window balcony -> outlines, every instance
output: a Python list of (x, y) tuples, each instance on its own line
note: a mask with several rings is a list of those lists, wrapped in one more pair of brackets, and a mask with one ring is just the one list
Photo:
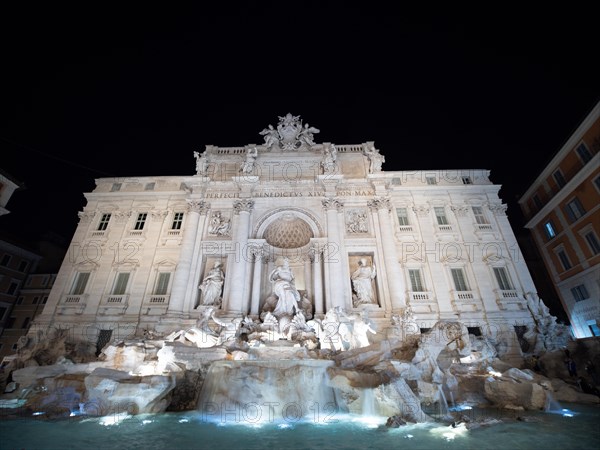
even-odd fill
[(144, 300), (144, 304), (151, 305), (168, 305), (170, 295), (165, 295), (151, 294), (146, 296)]
[(99, 309), (99, 314), (105, 315), (124, 314), (128, 306), (128, 294), (122, 295), (118, 295), (111, 294), (103, 296)]
[(155, 316), (164, 315), (167, 311), (169, 303), (170, 298), (169, 294), (164, 295), (154, 294), (147, 294), (144, 298), (142, 310), (142, 314), (146, 315)]
[(527, 309), (526, 300), (515, 290), (511, 290), (495, 289), (496, 301), (498, 305), (501, 310), (509, 310), (518, 311)]
[(76, 294), (66, 294), (61, 297), (58, 309), (58, 314), (82, 314), (85, 309), (87, 302), (88, 294), (74, 295)]
[(472, 291), (451, 291), (452, 304), (455, 310), (459, 313), (465, 313), (480, 312), (483, 308), (480, 300), (476, 292)]
[(423, 291), (409, 291), (409, 298), (411, 302), (416, 301), (414, 302), (425, 301), (430, 301), (434, 298), (431, 292)]
[(414, 314), (426, 314), (435, 313), (439, 312), (438, 304), (434, 297), (433, 292), (429, 291), (407, 291), (408, 302), (412, 309)]

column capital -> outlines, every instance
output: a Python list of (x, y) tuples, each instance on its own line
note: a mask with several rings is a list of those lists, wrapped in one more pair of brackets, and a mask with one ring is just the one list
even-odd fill
[(488, 204), (488, 208), (494, 213), (492, 214), (500, 216), (506, 215), (507, 205), (499, 203), (494, 203), (492, 204)]
[(169, 212), (166, 210), (151, 210), (150, 213), (152, 220), (156, 222), (162, 222), (167, 216)]
[(235, 214), (239, 214), (241, 212), (246, 212), (250, 213), (252, 210), (254, 206), (254, 200), (250, 199), (242, 199), (234, 201), (233, 206)]
[(201, 214), (206, 214), (210, 208), (210, 204), (202, 200), (189, 200), (188, 198), (187, 203), (187, 207), (189, 212), (195, 212)]
[(333, 197), (328, 197), (330, 198), (323, 199), (322, 202), (323, 208), (326, 210), (330, 210), (334, 209), (341, 213), (342, 210), (344, 205), (342, 201), (337, 198)]
[(427, 217), (429, 214), (430, 209), (428, 205), (422, 205), (424, 204), (420, 205), (417, 205), (413, 206), (413, 210), (417, 216), (422, 217)]
[(389, 197), (376, 197), (371, 200), (368, 201), (367, 206), (372, 209), (375, 210), (386, 209), (389, 211), (393, 210), (392, 209), (392, 204)]
[(115, 222), (119, 223), (123, 223), (127, 221), (131, 216), (133, 211), (129, 210), (127, 211), (116, 211), (113, 213), (114, 219), (115, 217)]
[(84, 223), (88, 223), (89, 222), (96, 216), (97, 212), (95, 211), (78, 211), (78, 216), (80, 220), (80, 222)]
[(467, 216), (469, 209), (470, 209), (468, 205), (451, 205), (450, 208), (457, 216), (463, 217)]

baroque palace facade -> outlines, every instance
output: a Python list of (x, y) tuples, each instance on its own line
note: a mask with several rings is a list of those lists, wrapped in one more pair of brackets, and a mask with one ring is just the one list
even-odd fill
[(540, 301), (497, 192), (501, 187), (490, 182), (488, 170), (408, 171), (382, 171), (384, 157), (371, 141), (356, 145), (316, 144), (313, 136), (320, 131), (290, 113), (261, 132), (265, 143), (236, 148), (208, 146), (202, 154), (195, 152), (196, 174), (189, 176), (165, 176), (97, 179), (95, 191), (85, 194), (88, 201), (43, 313), (36, 320), (33, 329), (66, 328), (100, 345), (111, 339), (140, 335), (147, 330), (166, 333), (195, 325), (206, 306), (214, 308), (218, 317), (264, 319), (282, 292), (273, 275), (281, 265), (288, 265), (294, 279), (286, 279), (307, 317), (322, 318), (327, 311), (366, 312), (381, 332), (396, 318), (409, 316), (423, 330), (440, 320), (459, 320), (473, 331), (496, 337), (499, 331), (534, 325), (530, 304)]

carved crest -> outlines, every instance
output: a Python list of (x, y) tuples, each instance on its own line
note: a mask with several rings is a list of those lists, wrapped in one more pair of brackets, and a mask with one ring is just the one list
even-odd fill
[(315, 146), (314, 139), (314, 134), (319, 133), (319, 129), (312, 127), (307, 123), (303, 125), (300, 116), (293, 116), (290, 112), (285, 116), (279, 116), (279, 123), (276, 129), (270, 125), (259, 133), (264, 137), (265, 145), (268, 149), (277, 147), (283, 150), (298, 150), (301, 146), (310, 147)]

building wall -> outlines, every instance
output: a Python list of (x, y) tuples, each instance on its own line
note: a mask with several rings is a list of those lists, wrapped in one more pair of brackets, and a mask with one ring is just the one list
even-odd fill
[[(579, 338), (587, 337), (599, 332), (597, 326), (600, 316), (600, 249), (589, 240), (600, 241), (600, 103), (590, 113), (519, 201), (528, 221), (526, 226), (532, 233), (564, 306), (569, 316), (575, 336)], [(570, 210), (569, 204), (574, 201), (578, 201), (582, 209), (581, 213), (574, 217)], [(564, 186), (559, 185), (554, 174), (559, 169), (564, 176)], [(583, 145), (590, 156), (587, 162), (577, 151)], [(550, 220), (553, 225), (556, 236), (548, 236), (546, 225)], [(566, 267), (560, 257), (561, 250), (567, 255), (569, 267)], [(536, 205), (533, 199), (535, 195), (543, 201), (543, 205)], [(585, 238), (591, 233), (591, 237)]]
[(18, 294), (16, 301), (10, 314), (11, 319), (10, 327), (5, 328), (0, 339), (2, 346), (0, 350), (0, 359), (5, 356), (12, 354), (17, 350), (19, 339), (27, 334), (28, 330), (36, 316), (42, 312), (47, 301), (56, 276), (56, 274), (30, 274), (26, 279)]
[[(299, 284), (314, 303), (317, 316), (336, 306), (353, 311), (350, 276), (359, 257), (369, 258), (378, 269), (374, 284), (377, 302), (368, 308), (370, 316), (382, 327), (389, 326), (392, 314), (401, 314), (409, 304), (422, 327), (429, 327), (439, 320), (460, 320), (491, 335), (516, 325), (532, 325), (526, 299), (536, 298), (536, 290), (498, 195), (500, 186), (492, 184), (487, 170), (386, 172), (369, 169), (369, 162), (362, 151), (366, 144), (338, 147), (338, 173), (322, 174), (319, 169), (323, 144), (305, 151), (277, 153), (260, 148), (256, 175), (240, 176), (239, 168), (247, 148), (206, 147), (214, 168), (208, 176), (159, 177), (98, 179), (95, 191), (85, 194), (88, 201), (42, 314), (36, 320), (34, 329), (69, 328), (78, 336), (95, 341), (103, 330), (112, 330), (114, 338), (141, 334), (148, 329), (171, 331), (194, 325), (200, 316), (198, 287), (216, 259), (223, 262), (225, 277), (221, 315), (236, 317), (248, 314), (256, 318), (272, 289), (267, 277), (281, 255), (289, 256)], [(210, 222), (216, 211), (232, 224), (227, 235), (211, 234)], [(408, 270), (420, 270), (424, 289), (413, 291)], [(271, 246), (275, 228), (284, 242), (299, 245), (284, 250)], [(156, 292), (160, 273), (170, 273), (167, 292)], [(460, 269), (468, 286), (458, 289), (454, 282), (453, 269)], [(504, 270), (510, 286), (501, 289), (493, 269)], [(90, 273), (84, 290), (78, 291), (75, 287), (80, 273)], [(407, 208), (408, 225), (399, 224), (398, 208)], [(356, 214), (366, 217), (362, 229), (352, 228)], [(130, 273), (122, 291), (117, 291), (120, 273)], [(184, 213), (181, 229), (173, 226), (176, 213)], [(443, 210), (447, 223), (439, 224), (435, 213)], [(286, 228), (289, 222), (306, 224), (299, 228)], [(140, 214), (146, 214), (143, 229), (139, 225)], [(110, 214), (105, 230), (101, 223)], [(477, 221), (473, 208), (482, 213)]]
[(12, 313), (22, 287), (28, 274), (36, 269), (40, 256), (30, 251), (4, 240), (0, 240), (0, 356), (7, 354), (12, 353), (12, 340), (5, 341), (4, 336), (6, 328), (12, 328), (16, 319)]

